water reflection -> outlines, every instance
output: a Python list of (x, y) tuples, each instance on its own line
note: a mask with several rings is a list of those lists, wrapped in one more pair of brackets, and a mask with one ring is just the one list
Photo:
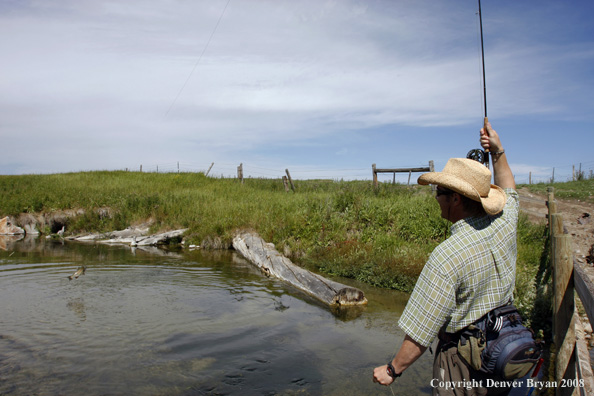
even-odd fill
[[(0, 251), (0, 290), (2, 326), (0, 330), (0, 394), (138, 394), (197, 395), (214, 394), (237, 395), (375, 395), (391, 395), (390, 390), (372, 383), (372, 368), (390, 359), (402, 337), (395, 324), (407, 300), (406, 294), (376, 289), (341, 278), (337, 281), (362, 289), (370, 302), (367, 307), (353, 311), (332, 311), (314, 299), (276, 280), (263, 276), (259, 270), (231, 252), (223, 251), (214, 253), (174, 251), (159, 255), (119, 246), (89, 245), (56, 241), (23, 241), (13, 242), (9, 251)], [(397, 389), (402, 394), (428, 393), (431, 355), (426, 354), (401, 379)], [(88, 269), (85, 275), (71, 281), (66, 278), (82, 265)]]
[[(15, 243), (25, 238), (24, 237), (23, 235), (0, 235), (0, 250), (8, 251), (12, 251), (14, 249)], [(29, 238), (30, 240), (35, 238)]]

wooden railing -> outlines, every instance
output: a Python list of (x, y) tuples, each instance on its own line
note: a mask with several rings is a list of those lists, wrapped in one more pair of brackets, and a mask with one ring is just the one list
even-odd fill
[(377, 168), (376, 164), (372, 164), (372, 169), (373, 183), (374, 187), (378, 188), (378, 180), (377, 173), (393, 173), (393, 183), (395, 183), (395, 173), (409, 173), (408, 184), (410, 184), (410, 177), (413, 172), (434, 172), (434, 163), (431, 159), (428, 166), (426, 167), (402, 168)]
[(584, 341), (576, 336), (576, 327), (581, 325), (575, 306), (575, 290), (583, 305), (590, 323), (594, 323), (594, 286), (592, 281), (578, 263), (574, 261), (571, 236), (564, 232), (562, 215), (557, 212), (557, 206), (554, 194), (554, 188), (548, 187), (548, 193), (547, 204), (549, 212), (549, 229), (553, 275), (554, 300), (553, 305), (553, 337), (556, 348), (555, 371), (555, 395), (589, 395), (594, 394), (594, 384), (588, 351)]

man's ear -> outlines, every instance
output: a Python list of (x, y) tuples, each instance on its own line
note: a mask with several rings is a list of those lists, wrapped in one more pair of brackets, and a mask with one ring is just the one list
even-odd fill
[(453, 203), (456, 204), (461, 203), (462, 201), (461, 197), (459, 193), (455, 193), (453, 194), (452, 195), (453, 199)]

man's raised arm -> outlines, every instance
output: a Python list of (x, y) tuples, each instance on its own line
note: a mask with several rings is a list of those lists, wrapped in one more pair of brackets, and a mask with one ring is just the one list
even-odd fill
[(482, 128), (480, 132), (480, 141), (483, 149), (488, 150), (492, 159), (493, 166), (494, 184), (502, 188), (516, 188), (514, 177), (508, 163), (505, 151), (501, 143), (499, 136), (496, 131), (492, 128), (490, 123), (487, 123), (486, 127)]

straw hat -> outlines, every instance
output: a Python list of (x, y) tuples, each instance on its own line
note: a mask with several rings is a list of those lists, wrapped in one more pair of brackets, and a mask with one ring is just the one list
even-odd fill
[(494, 215), (501, 212), (506, 202), (506, 197), (505, 193), (501, 187), (491, 184), (491, 173), (489, 169), (475, 160), (463, 158), (452, 158), (446, 164), (442, 172), (431, 172), (421, 175), (418, 179), (418, 183), (422, 185), (433, 184), (447, 188), (473, 200), (481, 203), (486, 213), (490, 215)]

